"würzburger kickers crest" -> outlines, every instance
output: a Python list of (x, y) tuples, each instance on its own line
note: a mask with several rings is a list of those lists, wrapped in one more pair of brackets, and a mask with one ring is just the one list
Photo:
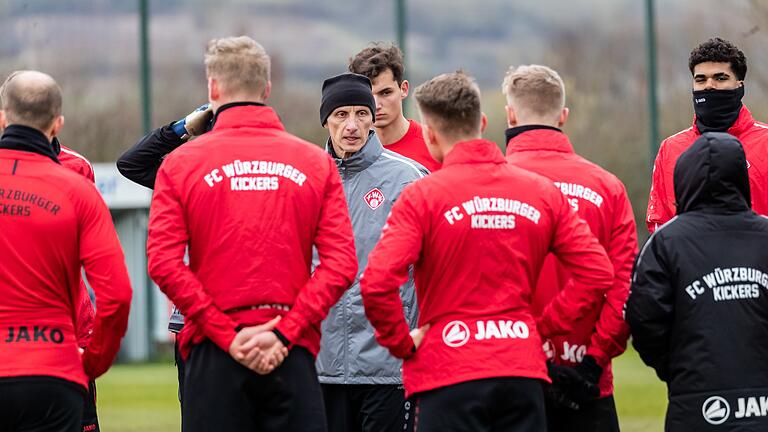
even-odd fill
[(386, 200), (383, 194), (378, 188), (374, 188), (364, 195), (364, 200), (370, 209), (375, 210)]

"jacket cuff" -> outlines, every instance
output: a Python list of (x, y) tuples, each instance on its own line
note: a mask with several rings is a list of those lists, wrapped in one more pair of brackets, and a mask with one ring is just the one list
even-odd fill
[(290, 346), (291, 345), (291, 341), (284, 336), (279, 330), (275, 328), (272, 331), (278, 339), (286, 348)]
[(281, 334), (287, 341), (297, 341), (300, 337), (304, 330), (299, 321), (294, 310), (292, 310), (282, 318), (280, 322), (276, 325), (275, 330)]
[(545, 315), (543, 315), (536, 319), (536, 326), (540, 336), (544, 341), (552, 336), (552, 330)]
[(610, 357), (597, 347), (591, 344), (586, 351), (586, 355), (589, 355), (593, 357), (598, 365), (604, 369), (611, 361)]
[(415, 344), (412, 338), (409, 333), (405, 333), (405, 336), (398, 341), (397, 344), (390, 347), (389, 350), (392, 355), (397, 358), (406, 359), (410, 357), (415, 354), (416, 350)]
[(162, 139), (163, 143), (173, 146), (173, 148), (177, 147), (184, 143), (185, 141), (181, 136), (177, 134), (174, 128), (176, 121), (175, 121), (163, 126), (158, 129), (159, 134)]
[(211, 304), (194, 320), (200, 323), (206, 336), (220, 348), (226, 352), (229, 352), (229, 348), (237, 333), (237, 324), (228, 316)]

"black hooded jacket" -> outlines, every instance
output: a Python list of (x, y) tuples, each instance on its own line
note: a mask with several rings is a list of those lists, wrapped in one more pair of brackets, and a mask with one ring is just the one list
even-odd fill
[[(633, 344), (642, 358), (668, 386), (670, 403), (667, 415), (667, 430), (696, 431), (713, 429), (717, 424), (717, 430), (768, 430), (768, 220), (751, 211), (747, 161), (742, 146), (736, 138), (726, 133), (704, 133), (678, 160), (673, 173), (678, 215), (660, 228), (651, 236), (636, 259), (630, 294), (626, 307), (626, 319), (631, 329)], [(760, 397), (766, 397), (764, 409), (760, 407)]]
[[(121, 155), (116, 164), (119, 172), (125, 177), (134, 182), (150, 189), (154, 189), (155, 179), (160, 166), (167, 155), (187, 141), (178, 135), (173, 129), (174, 121), (151, 132), (142, 138), (135, 144)], [(206, 132), (211, 130), (221, 112), (232, 107), (247, 105), (265, 106), (264, 104), (255, 102), (233, 102), (220, 106), (206, 128)]]
[(160, 166), (165, 156), (185, 142), (185, 141), (172, 130), (172, 123), (154, 130), (145, 136), (120, 156), (116, 164), (120, 173), (130, 180), (150, 189), (154, 189), (155, 179)]

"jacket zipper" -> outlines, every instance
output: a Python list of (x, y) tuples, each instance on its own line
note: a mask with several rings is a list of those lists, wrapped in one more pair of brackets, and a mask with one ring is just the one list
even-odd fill
[[(349, 345), (349, 341), (347, 317), (347, 311), (349, 298), (348, 294), (348, 290), (346, 290), (343, 296), (344, 300), (342, 310), (342, 322), (344, 331), (343, 346), (344, 377), (343, 380), (344, 384), (348, 384), (349, 376), (349, 364), (347, 352)], [(342, 176), (342, 183), (345, 190), (345, 195), (348, 190), (347, 177), (347, 170), (341, 162)], [(349, 197), (346, 198), (349, 202)]]

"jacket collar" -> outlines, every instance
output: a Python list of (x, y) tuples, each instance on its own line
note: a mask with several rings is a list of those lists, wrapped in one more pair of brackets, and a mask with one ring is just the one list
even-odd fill
[(370, 130), (367, 142), (360, 150), (350, 156), (346, 159), (342, 159), (338, 157), (333, 149), (330, 137), (326, 142), (326, 150), (334, 160), (339, 169), (343, 168), (348, 172), (354, 173), (363, 171), (376, 161), (382, 153), (384, 148), (374, 130)]
[(453, 148), (445, 157), (443, 162), (443, 166), (462, 164), (475, 164), (484, 163), (505, 164), (506, 160), (495, 142), (483, 139), (475, 139), (473, 140), (465, 141), (455, 144)]
[(272, 128), (281, 130), (285, 130), (279, 118), (273, 109), (261, 103), (249, 102), (237, 102), (223, 105), (218, 109), (214, 117), (212, 130), (239, 128), (243, 127), (262, 128)]
[(36, 129), (21, 125), (10, 125), (5, 130), (0, 138), (0, 149), (20, 150), (47, 156), (55, 162), (60, 163), (51, 143), (43, 133)]
[(523, 151), (538, 151), (542, 150), (569, 153), (574, 153), (573, 147), (568, 137), (559, 129), (554, 127), (542, 125), (528, 125), (511, 128), (506, 130), (507, 144), (506, 154)]
[(57, 156), (61, 153), (61, 146), (60, 142), (57, 137), (54, 136), (51, 141), (51, 145), (54, 152)]
[[(739, 115), (734, 124), (726, 132), (737, 137), (738, 137), (749, 129), (755, 124), (755, 120), (751, 113), (745, 105), (742, 105)], [(698, 137), (701, 134), (696, 124), (696, 117), (694, 116), (692, 124), (692, 127)]]

